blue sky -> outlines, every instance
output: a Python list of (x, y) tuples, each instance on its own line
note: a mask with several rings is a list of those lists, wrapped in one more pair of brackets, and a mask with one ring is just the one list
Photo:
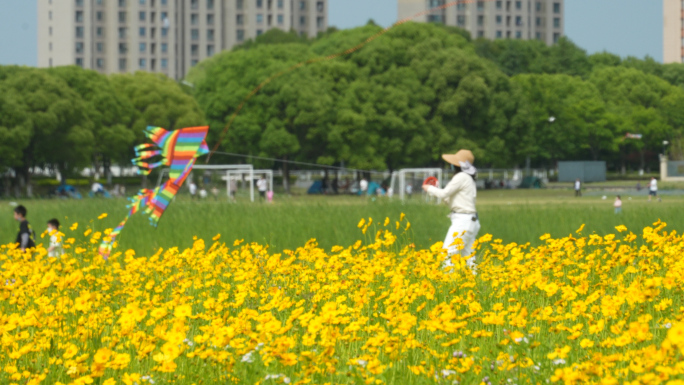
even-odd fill
[[(629, 55), (642, 58), (647, 55), (662, 61), (662, 0), (565, 0), (566, 14), (566, 35), (581, 47), (592, 53), (606, 50), (624, 57)], [(0, 0), (0, 64), (37, 65), (36, 0)], [(397, 0), (329, 0), (330, 24), (342, 28), (349, 28), (365, 24), (370, 19), (374, 19), (380, 25), (389, 26), (397, 19)]]

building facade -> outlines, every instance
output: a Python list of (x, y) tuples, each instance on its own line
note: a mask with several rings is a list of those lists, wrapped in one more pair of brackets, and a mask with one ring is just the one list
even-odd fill
[[(539, 40), (551, 45), (564, 35), (564, 0), (502, 0), (468, 1), (440, 9), (439, 8), (451, 2), (450, 0), (398, 0), (399, 20), (411, 18), (418, 22), (431, 22), (460, 27), (470, 32), (473, 38), (499, 39), (504, 38), (512, 39)], [(418, 17), (412, 18), (421, 13)]]
[(684, 63), (684, 2), (681, 0), (663, 0), (664, 17), (663, 22), (663, 63)]
[(145, 71), (163, 73), (174, 79), (182, 79), (192, 66), (205, 59), (274, 28), (286, 31), (294, 30), (301, 35), (313, 37), (328, 28), (327, 0), (38, 0), (38, 67), (77, 65), (107, 74)]

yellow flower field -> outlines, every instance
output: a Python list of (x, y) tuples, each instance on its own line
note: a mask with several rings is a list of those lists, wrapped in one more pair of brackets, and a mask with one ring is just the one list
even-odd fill
[(146, 257), (132, 251), (115, 252), (107, 262), (97, 255), (97, 245), (105, 234), (85, 228), (89, 241), (75, 242), (78, 226), (73, 223), (64, 238), (67, 253), (60, 259), (48, 259), (42, 246), (32, 253), (23, 253), (11, 246), (0, 247), (2, 282), (0, 384), (212, 384), (216, 383), (273, 384), (473, 384), (618, 383), (643, 384), (684, 384), (684, 305), (682, 299), (684, 238), (659, 221), (635, 234), (620, 225), (613, 236), (582, 235), (584, 230), (557, 240), (545, 235), (542, 247), (503, 243), (486, 234), (478, 240), (478, 272), (474, 276), (461, 260), (454, 272), (440, 269), (444, 256), (439, 243), (428, 250), (417, 250), (408, 239), (406, 218), (399, 221), (365, 219), (358, 224), (365, 242), (321, 250), (313, 240), (296, 250), (274, 253), (265, 245), (223, 242), (219, 235), (209, 243), (197, 238), (191, 250), (167, 249)]

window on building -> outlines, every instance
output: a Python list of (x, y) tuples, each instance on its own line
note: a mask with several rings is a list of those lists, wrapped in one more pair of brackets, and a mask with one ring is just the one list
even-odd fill
[(484, 17), (483, 15), (479, 15), (477, 18), (477, 25), (479, 26), (483, 26), (484, 24)]
[(199, 45), (197, 44), (192, 44), (191, 47), (191, 55), (196, 56), (200, 55), (199, 54)]
[(503, 23), (503, 19), (501, 15), (497, 15), (496, 18), (496, 23), (497, 25), (501, 25)]
[(49, 50), (52, 51), (53, 47), (53, 45), (51, 41), (49, 44)]
[(76, 11), (75, 16), (75, 21), (81, 23), (79, 22), (83, 22), (83, 11)]
[(215, 37), (215, 33), (214, 29), (208, 29), (207, 32), (207, 41), (214, 41)]
[(150, 62), (150, 69), (151, 71), (155, 71), (156, 69), (156, 59), (151, 59)]
[(511, 23), (511, 16), (507, 16), (506, 19), (506, 26), (509, 27), (510, 27)]
[(49, 20), (52, 20), (52, 11), (49, 11)]
[(542, 33), (540, 32), (536, 32), (536, 39), (539, 40), (543, 40), (542, 37)]
[(140, 59), (139, 60), (139, 68), (143, 70), (145, 70), (147, 66), (146, 61), (146, 59), (142, 58)]
[(215, 18), (213, 14), (208, 14), (207, 17), (207, 25), (214, 25), (215, 19)]
[(214, 55), (215, 51), (214, 45), (207, 45), (207, 56), (210, 57)]
[(156, 19), (156, 12), (150, 12), (150, 21), (151, 23), (155, 23)]
[(144, 53), (146, 52), (147, 47), (146, 43), (142, 42), (144, 43), (139, 43), (139, 52)]
[(101, 11), (97, 11), (96, 14), (96, 20), (101, 22), (102, 21), (104, 20), (104, 13)]
[(78, 66), (82, 67), (84, 66), (83, 63), (84, 63), (83, 58), (76, 58), (75, 60), (75, 64)]
[(484, 1), (477, 1), (477, 10), (480, 11), (484, 11)]
[(305, 10), (306, 8), (306, 1), (302, 0), (300, 2), (300, 10)]
[(502, 38), (503, 36), (503, 34), (501, 30), (497, 30), (496, 33), (496, 37), (498, 38)]
[(51, 25), (49, 28), (49, 35), (52, 36), (53, 32)]
[(238, 41), (243, 41), (245, 37), (245, 33), (244, 29), (238, 29), (236, 35)]
[(194, 25), (198, 25), (199, 23), (199, 15), (196, 13), (192, 13), (191, 16), (191, 24)]
[(96, 36), (99, 37), (104, 37), (104, 28), (102, 27), (97, 27), (96, 30)]
[(104, 43), (100, 42), (96, 43), (96, 51), (99, 53), (103, 53), (104, 51)]
[(507, 31), (506, 33), (506, 37), (509, 38), (511, 38), (511, 31)]
[(320, 12), (324, 12), (325, 8), (324, 7), (324, 2), (322, 1), (318, 1), (317, 4), (317, 11)]
[(236, 0), (236, 9), (241, 10), (244, 8), (244, 0)]
[(139, 4), (144, 6), (146, 4), (146, 0), (139, 0)]
[(267, 24), (269, 27), (273, 24), (272, 23), (273, 16), (269, 14), (267, 17)]
[(84, 5), (84, 1), (82, 0), (77, 0), (75, 1), (76, 5), (77, 6), (82, 7)]
[(515, 34), (517, 39), (521, 39), (522, 37), (522, 32), (520, 31), (516, 31), (516, 33)]
[(207, 0), (207, 9), (209, 10), (213, 10), (214, 8), (214, 0)]
[(161, 4), (161, 5), (166, 6), (168, 4), (168, 0), (160, 0)]
[(161, 32), (162, 37), (167, 37), (168, 35), (168, 28), (163, 28), (162, 27)]
[(306, 17), (304, 16), (300, 16), (300, 25), (302, 26), (306, 25)]
[(541, 17), (537, 17), (536, 20), (536, 25), (537, 27), (541, 27), (542, 25), (542, 19)]
[(146, 28), (144, 27), (140, 27), (139, 30), (139, 36), (141, 37), (145, 37), (146, 35)]
[(496, 1), (496, 9), (501, 10), (503, 7), (503, 2), (501, 1)]
[(256, 17), (256, 23), (258, 24), (262, 24), (263, 22), (263, 14), (257, 14)]
[(146, 19), (146, 12), (142, 11), (140, 11), (139, 14), (139, 21), (140, 21), (144, 22)]
[(239, 25), (244, 25), (244, 16), (243, 14), (239, 14), (237, 15), (236, 16), (236, 24)]
[(199, 0), (191, 0), (191, 9), (198, 9), (199, 7)]
[(156, 45), (155, 43), (151, 43), (150, 46), (150, 54), (155, 55), (156, 53)]
[(522, 1), (516, 1), (515, 6), (517, 10), (522, 10)]
[(256, 7), (258, 8), (262, 8), (263, 6), (263, 0), (257, 0), (256, 3)]
[(118, 0), (119, 7), (126, 7), (126, 0)]
[(78, 42), (74, 45), (76, 46), (75, 49), (76, 53), (80, 54), (83, 53), (84, 49), (84, 44), (82, 42)]
[(168, 44), (166, 43), (161, 43), (161, 52), (163, 53), (167, 53), (168, 51)]
[(52, 68), (53, 66), (53, 62), (52, 58), (49, 58), (49, 67)]
[(119, 54), (126, 54), (128, 51), (127, 47), (127, 43), (119, 43)]
[(193, 59), (192, 61), (191, 59), (191, 66), (193, 66), (193, 67), (197, 65), (198, 64), (198, 60), (197, 59)]
[(194, 28), (196, 29), (191, 29), (191, 39), (194, 40), (199, 40), (199, 29)]
[(77, 28), (76, 26), (76, 37), (79, 38), (83, 38), (84, 36), (84, 28), (82, 26), (78, 26)]
[(97, 68), (102, 69), (104, 68), (104, 59), (100, 58), (99, 57), (96, 61), (96, 64)]
[(128, 30), (124, 27), (120, 27), (118, 30), (118, 34), (120, 39), (125, 39), (126, 37), (126, 30)]
[(125, 71), (127, 66), (127, 62), (125, 58), (121, 58), (120, 60), (119, 58), (119, 70), (121, 71)]
[(457, 22), (458, 26), (462, 27), (466, 25), (466, 16), (464, 15), (458, 15), (457, 18)]
[(126, 12), (122, 11), (121, 10), (118, 14), (118, 19), (120, 23), (126, 23)]
[(325, 25), (325, 21), (324, 17), (319, 17), (321, 16), (317, 17), (317, 28), (319, 29), (323, 29)]
[(261, 36), (263, 34), (263, 30), (259, 29), (256, 31), (256, 35), (259, 36)]
[(553, 5), (553, 9), (554, 13), (560, 13), (561, 11), (561, 7), (560, 3), (554, 3)]
[(478, 39), (479, 38), (483, 38), (484, 36), (484, 32), (483, 30), (479, 30), (477, 34)]
[(467, 3), (458, 3), (457, 6), (457, 10), (463, 10), (467, 9)]
[(554, 43), (557, 43), (560, 38), (560, 33), (554, 33), (553, 38)]
[(283, 25), (284, 23), (284, 16), (282, 14), (278, 14), (280, 15), (277, 15), (277, 21), (278, 25)]
[(160, 15), (160, 20), (165, 23), (168, 22), (168, 13), (166, 12), (161, 12)]
[(559, 28), (561, 27), (561, 23), (560, 18), (554, 18), (553, 24), (554, 22), (554, 28)]
[(283, 9), (284, 7), (284, 1), (282, 0), (277, 0), (277, 5), (278, 9)]
[(542, 10), (542, 3), (541, 1), (537, 1), (535, 7), (537, 12), (541, 12)]
[(167, 69), (168, 67), (168, 60), (164, 58), (162, 58), (161, 61), (161, 68), (163, 69)]
[(516, 26), (522, 26), (523, 24), (523, 20), (521, 16), (516, 16), (516, 22), (515, 20)]

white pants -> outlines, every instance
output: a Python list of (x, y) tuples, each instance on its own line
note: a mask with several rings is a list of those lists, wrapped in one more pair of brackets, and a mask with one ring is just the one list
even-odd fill
[[(470, 256), (466, 263), (472, 269), (476, 268), (475, 259), (473, 252), (473, 245), (478, 233), (480, 229), (480, 225), (479, 220), (473, 221), (474, 214), (463, 214), (451, 213), (449, 217), (452, 223), (446, 236), (443, 246), (444, 249), (448, 250), (448, 256), (443, 265), (444, 268), (453, 266), (452, 257), (456, 256), (465, 257)], [(457, 238), (461, 239), (463, 243), (454, 244)]]

